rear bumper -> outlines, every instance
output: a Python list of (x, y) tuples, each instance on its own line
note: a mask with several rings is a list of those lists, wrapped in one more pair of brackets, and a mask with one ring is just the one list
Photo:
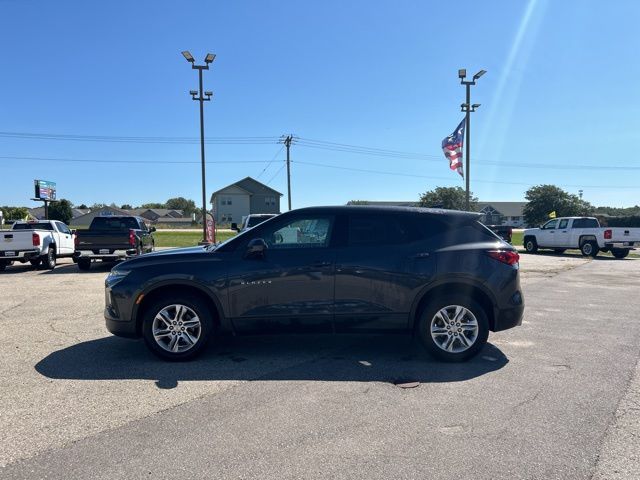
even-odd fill
[(496, 313), (493, 331), (496, 332), (506, 330), (521, 325), (524, 313), (524, 304), (511, 308), (498, 310)]
[[(0, 260), (5, 261), (26, 261), (35, 258), (39, 257), (41, 254), (39, 250), (31, 249), (33, 250), (15, 250), (5, 249), (0, 251)], [(8, 252), (13, 252), (15, 255), (7, 255)]]

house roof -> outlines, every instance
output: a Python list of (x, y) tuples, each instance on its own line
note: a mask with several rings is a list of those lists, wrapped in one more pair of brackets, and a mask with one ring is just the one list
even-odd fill
[(243, 179), (236, 182), (216, 191), (211, 194), (211, 201), (213, 202), (214, 197), (220, 193), (223, 192), (231, 187), (236, 187), (241, 189), (245, 191), (250, 195), (259, 194), (274, 194), (279, 196), (283, 196), (283, 194), (254, 179), (251, 177), (247, 177)]
[(129, 211), (133, 213), (131, 214), (140, 215), (149, 211), (154, 213), (160, 217), (164, 217), (168, 216), (172, 213), (176, 213), (180, 216), (183, 216), (183, 210), (171, 209), (147, 208), (137, 208)]
[(527, 203), (528, 202), (508, 202), (498, 201), (496, 202), (478, 202), (478, 211), (481, 211), (484, 207), (490, 206), (501, 214), (505, 216), (523, 216), (523, 210)]

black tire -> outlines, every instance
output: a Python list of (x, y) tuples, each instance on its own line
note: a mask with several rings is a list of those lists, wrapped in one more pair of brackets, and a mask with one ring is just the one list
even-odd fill
[(52, 270), (56, 267), (57, 260), (56, 249), (49, 247), (47, 255), (41, 257), (41, 269), (47, 269)]
[(558, 254), (562, 254), (567, 250), (563, 248), (558, 248), (560, 249), (554, 249), (554, 252)]
[(91, 260), (88, 258), (79, 257), (77, 262), (79, 270), (84, 271), (89, 271), (91, 267)]
[(3, 261), (0, 261), (0, 272), (5, 270), (8, 265), (9, 264)]
[(583, 256), (590, 256), (595, 258), (599, 252), (599, 248), (596, 242), (592, 240), (590, 240), (582, 243), (580, 249)]
[(613, 249), (611, 252), (613, 256), (617, 259), (623, 259), (628, 256), (629, 252), (629, 250), (623, 249)]
[[(169, 361), (184, 361), (192, 359), (200, 353), (208, 342), (214, 330), (214, 323), (211, 312), (204, 301), (199, 297), (192, 295), (175, 295), (154, 300), (151, 304), (145, 307), (142, 319), (142, 334), (146, 345), (156, 356)], [(176, 338), (175, 343), (180, 349), (180, 341), (183, 348), (188, 346), (187, 350), (175, 352), (168, 351), (169, 345), (162, 346), (154, 337), (153, 331), (155, 318), (163, 309), (167, 308), (169, 312), (173, 312), (177, 314), (177, 310), (170, 308), (174, 305), (179, 305), (192, 310), (200, 321), (200, 331), (196, 341), (189, 347), (187, 340), (175, 336), (173, 329), (172, 336), (166, 335), (166, 339)], [(186, 327), (177, 325), (175, 329)], [(190, 334), (196, 335), (193, 329)], [(194, 317), (181, 317), (185, 319)]]
[[(447, 362), (460, 362), (465, 361), (478, 354), (487, 341), (489, 332), (489, 325), (486, 313), (482, 307), (472, 299), (466, 296), (456, 295), (450, 295), (433, 300), (423, 309), (417, 324), (417, 335), (423, 345), (430, 354), (440, 360)], [(477, 323), (477, 331), (471, 346), (460, 352), (452, 352), (446, 351), (437, 343), (432, 334), (432, 322), (437, 329), (439, 322), (443, 324), (442, 329), (449, 327), (440, 321), (440, 317), (435, 317), (438, 313), (445, 310), (455, 312), (454, 307), (463, 307), (474, 316)], [(453, 324), (454, 336), (463, 331), (460, 327), (465, 325), (465, 322)], [(463, 347), (462, 338), (457, 337), (450, 341), (452, 347), (457, 343), (457, 348)], [(444, 334), (435, 336), (444, 338), (453, 338), (451, 332), (447, 330), (448, 337)], [(466, 313), (465, 318), (472, 320)]]
[(527, 253), (537, 253), (538, 249), (537, 241), (536, 241), (535, 237), (526, 237), (524, 240), (524, 246)]

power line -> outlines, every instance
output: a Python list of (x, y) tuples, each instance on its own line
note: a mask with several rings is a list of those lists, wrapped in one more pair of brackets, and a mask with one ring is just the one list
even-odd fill
[[(73, 163), (102, 163), (125, 164), (146, 164), (150, 165), (165, 164), (200, 164), (200, 161), (182, 161), (160, 160), (147, 161), (139, 160), (117, 160), (95, 159), (82, 159), (62, 158), (40, 157), (18, 156), (0, 156), (0, 159), (16, 159), (21, 160), (44, 161), (75, 162)], [(214, 164), (225, 164), (248, 163), (263, 163), (265, 160), (231, 160), (227, 161), (207, 161), (207, 163)]]
[[(192, 144), (199, 143), (200, 139), (196, 137), (143, 136), (118, 136), (62, 134), (44, 133), (12, 132), (0, 132), (0, 137), (40, 140), (76, 141), (118, 143), (159, 143)], [(240, 145), (249, 144), (276, 144), (279, 138), (275, 136), (257, 136), (253, 137), (249, 136), (238, 137), (211, 137), (206, 140), (206, 143), (219, 144), (236, 144)]]
[(266, 185), (269, 185), (283, 170), (286, 165), (286, 163), (283, 163), (283, 165), (277, 171), (266, 183)]
[[(310, 162), (301, 161), (297, 161), (294, 163), (319, 167), (367, 173), (395, 176), (432, 179), (439, 180), (451, 180), (451, 177), (441, 177), (429, 175), (425, 175), (397, 172), (375, 170), (347, 167)], [(638, 189), (638, 186), (610, 185), (579, 185), (563, 184), (564, 187), (587, 188), (608, 188), (613, 189), (617, 188), (632, 189)], [(483, 180), (477, 180), (475, 181), (480, 183), (495, 184), (533, 186), (539, 183), (509, 182), (505, 181)]]
[[(19, 132), (0, 132), (0, 137), (45, 140), (99, 142), (157, 144), (197, 144), (200, 140), (196, 137), (140, 136), (110, 136), (88, 135), (41, 133)], [(370, 147), (299, 137), (295, 137), (295, 143), (301, 147), (346, 153), (402, 160), (416, 160), (443, 163), (444, 159), (438, 155), (433, 155), (374, 147)], [(557, 170), (626, 170), (640, 170), (640, 166), (630, 165), (625, 166), (552, 163), (540, 163), (502, 162), (483, 159), (476, 159), (477, 164), (500, 166), (511, 168), (527, 168)], [(227, 137), (210, 137), (204, 141), (209, 144), (228, 145), (263, 145), (274, 144), (282, 142), (281, 137), (271, 136), (231, 136)]]
[(284, 145), (282, 145), (267, 164), (263, 169), (258, 175), (255, 179), (259, 179), (271, 165), (276, 158), (284, 148)]

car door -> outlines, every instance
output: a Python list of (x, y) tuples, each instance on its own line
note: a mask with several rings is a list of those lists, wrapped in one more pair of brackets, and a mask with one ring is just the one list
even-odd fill
[(557, 226), (555, 233), (555, 237), (553, 238), (554, 246), (566, 248), (570, 246), (571, 240), (571, 231), (569, 227), (569, 219), (560, 219)]
[(537, 240), (538, 246), (543, 247), (553, 247), (555, 244), (555, 238), (556, 228), (558, 221), (556, 218), (547, 222), (541, 227), (540, 232), (539, 238)]
[[(335, 330), (339, 332), (348, 331), (369, 331), (400, 330), (408, 328), (409, 313), (417, 291), (435, 275), (435, 260), (421, 233), (418, 217), (394, 214), (349, 214), (344, 217), (346, 236), (336, 255), (335, 305), (334, 316)], [(434, 225), (423, 225), (424, 229), (438, 228)], [(423, 219), (423, 223), (431, 221)]]
[[(294, 217), (290, 216), (279, 222), (273, 222), (255, 227), (245, 234), (247, 241), (234, 252), (235, 257), (229, 268), (228, 287), (229, 314), (236, 330), (240, 332), (261, 331), (323, 331), (330, 332), (333, 312), (335, 249), (332, 243), (335, 221), (332, 215), (303, 214)], [(248, 256), (246, 247), (250, 240), (259, 238), (264, 241), (266, 248), (262, 256)]]
[(58, 247), (57, 255), (71, 255), (74, 251), (75, 248), (73, 236), (70, 230), (64, 223), (60, 222), (55, 222), (56, 227), (58, 231), (58, 242), (57, 249)]

